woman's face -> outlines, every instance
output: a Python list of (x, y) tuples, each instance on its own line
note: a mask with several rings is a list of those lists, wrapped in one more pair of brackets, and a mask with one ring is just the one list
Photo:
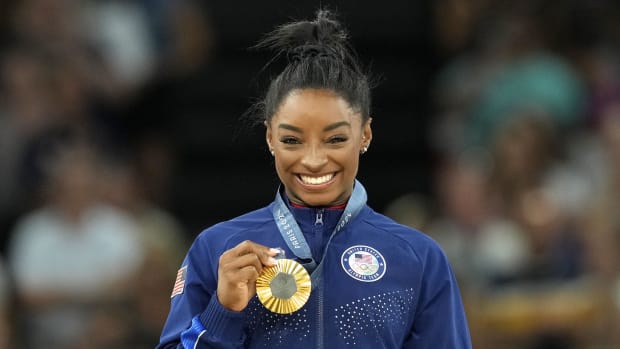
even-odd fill
[(273, 150), (276, 170), (288, 197), (292, 202), (307, 206), (331, 206), (345, 203), (351, 194), (358, 169), (360, 150), (369, 144), (372, 136), (369, 120), (363, 126), (361, 116), (353, 111), (345, 100), (331, 91), (315, 89), (305, 89), (292, 91), (284, 100), (267, 126), (266, 138), (270, 149)]

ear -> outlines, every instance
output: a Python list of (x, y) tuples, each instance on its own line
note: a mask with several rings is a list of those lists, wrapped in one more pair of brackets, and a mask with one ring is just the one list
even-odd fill
[(371, 126), (372, 118), (369, 118), (365, 123), (363, 126), (362, 131), (362, 142), (361, 146), (367, 148), (368, 148), (371, 142), (372, 138), (372, 131)]
[(273, 145), (272, 147), (273, 141), (273, 134), (270, 125), (266, 122), (265, 121), (266, 133), (266, 142), (268, 146), (268, 150), (272, 153), (273, 156)]

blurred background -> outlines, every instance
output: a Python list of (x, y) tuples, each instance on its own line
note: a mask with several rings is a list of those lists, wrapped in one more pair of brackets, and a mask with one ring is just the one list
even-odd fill
[[(0, 348), (153, 348), (166, 317), (175, 273), (191, 241), (205, 227), (270, 203), (279, 184), (264, 142), (264, 129), (248, 126), (241, 117), (261, 95), (275, 69), (261, 70), (271, 55), (248, 49), (275, 26), (291, 20), (312, 18), (318, 5), (311, 1), (19, 0), (0, 2)], [(614, 1), (541, 0), (509, 1), (476, 0), (394, 1), (384, 4), (369, 0), (335, 1), (321, 2), (340, 15), (364, 64), (370, 69), (377, 84), (373, 92), (373, 146), (362, 159), (359, 177), (368, 190), (370, 206), (402, 223), (421, 229), (439, 242), (451, 260), (463, 294), (475, 348), (620, 348), (620, 5)]]

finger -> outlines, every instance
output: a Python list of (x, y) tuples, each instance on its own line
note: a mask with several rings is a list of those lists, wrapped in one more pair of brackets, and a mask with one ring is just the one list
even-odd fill
[(238, 288), (247, 288), (251, 293), (254, 288), (255, 283), (261, 273), (252, 265), (250, 265), (237, 270), (234, 274), (234, 278), (225, 279), (221, 279), (227, 287)]
[(225, 272), (230, 272), (234, 273), (245, 267), (250, 266), (254, 267), (259, 273), (263, 269), (263, 265), (258, 256), (253, 253), (242, 255), (225, 262), (221, 265)]
[(239, 255), (253, 253), (257, 255), (263, 265), (271, 266), (278, 264), (273, 256), (275, 256), (280, 252), (278, 249), (270, 248), (260, 244), (258, 244), (249, 240), (246, 240), (236, 246), (232, 250)]
[(254, 285), (254, 284), (259, 276), (260, 275), (260, 271), (255, 268), (255, 267), (251, 265), (240, 269), (239, 271), (239, 275), (242, 279), (248, 281), (246, 282), (247, 286)]

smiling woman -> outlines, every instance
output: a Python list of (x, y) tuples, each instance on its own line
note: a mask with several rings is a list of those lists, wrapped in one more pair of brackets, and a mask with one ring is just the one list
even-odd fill
[(158, 348), (417, 348), (470, 349), (471, 343), (459, 291), (448, 261), (437, 244), (421, 232), (399, 224), (366, 206), (367, 193), (356, 178), (361, 154), (368, 150), (372, 137), (368, 78), (361, 70), (347, 40), (347, 34), (329, 12), (319, 11), (316, 19), (282, 25), (257, 46), (274, 50), (277, 58), (285, 58), (287, 65), (271, 82), (264, 99), (259, 105), (258, 122), (266, 126), (266, 142), (274, 158), (276, 171), (282, 184), (276, 193), (274, 202), (265, 207), (208, 228), (197, 237), (181, 266), (173, 289), (170, 314), (164, 328)]
[(355, 112), (342, 97), (330, 90), (305, 89), (291, 92), (267, 124), (267, 142), (274, 155), (277, 173), (284, 186), (286, 195), (294, 203), (306, 206), (332, 206), (344, 204), (352, 193), (354, 181), (358, 170), (359, 154), (369, 146), (372, 135), (369, 118), (364, 123), (360, 114)]

